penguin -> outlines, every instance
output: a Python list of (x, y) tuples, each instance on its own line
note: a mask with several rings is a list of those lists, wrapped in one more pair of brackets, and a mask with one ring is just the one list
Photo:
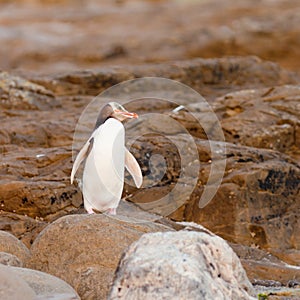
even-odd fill
[(100, 111), (93, 132), (78, 154), (73, 165), (71, 176), (71, 183), (73, 185), (74, 177), (81, 163), (85, 160), (82, 182), (82, 189), (85, 209), (90, 214), (94, 213), (94, 209), (101, 212), (105, 212), (112, 215), (116, 215), (116, 210), (121, 199), (124, 182), (124, 172), (125, 168), (129, 171), (137, 187), (140, 188), (142, 184), (142, 173), (139, 165), (134, 157), (125, 146), (125, 130), (122, 122), (126, 119), (139, 118), (136, 113), (129, 112), (121, 105), (115, 102), (110, 102), (103, 107)]

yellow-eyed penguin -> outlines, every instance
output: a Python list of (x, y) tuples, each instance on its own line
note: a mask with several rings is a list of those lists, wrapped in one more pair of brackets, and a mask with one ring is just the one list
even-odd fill
[(110, 102), (103, 107), (100, 112), (93, 132), (91, 136), (80, 151), (76, 158), (72, 169), (71, 178), (71, 184), (73, 183), (74, 177), (82, 161), (85, 159), (85, 164), (83, 174), (82, 190), (84, 201), (84, 206), (88, 213), (94, 213), (93, 209), (103, 212), (106, 211), (110, 214), (116, 214), (116, 209), (120, 201), (122, 193), (124, 181), (124, 172), (125, 166), (133, 178), (135, 183), (138, 188), (142, 185), (142, 175), (141, 170), (135, 158), (128, 150), (125, 146), (125, 130), (122, 121), (128, 118), (138, 118), (137, 114), (129, 112), (122, 106), (115, 102)]

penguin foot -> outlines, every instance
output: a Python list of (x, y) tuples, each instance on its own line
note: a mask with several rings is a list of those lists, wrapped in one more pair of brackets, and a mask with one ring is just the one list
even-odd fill
[(95, 212), (94, 213), (93, 209), (87, 209), (88, 214), (94, 214)]
[(116, 215), (116, 208), (109, 208), (107, 211), (108, 214), (112, 215)]

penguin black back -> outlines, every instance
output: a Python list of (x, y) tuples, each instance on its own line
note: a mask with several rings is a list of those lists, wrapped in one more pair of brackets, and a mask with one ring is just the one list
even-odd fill
[(113, 112), (113, 108), (112, 107), (109, 103), (104, 106), (103, 107), (100, 111), (95, 125), (94, 130), (95, 130), (100, 126), (108, 119), (111, 117), (112, 117)]

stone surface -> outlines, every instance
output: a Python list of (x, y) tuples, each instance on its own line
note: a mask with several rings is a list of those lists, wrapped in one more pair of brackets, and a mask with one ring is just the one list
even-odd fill
[(14, 213), (0, 211), (0, 230), (8, 232), (12, 234), (20, 240), (30, 249), (32, 243), (35, 238), (39, 233), (47, 224), (47, 223), (37, 218), (35, 219), (25, 216)]
[(0, 252), (0, 264), (6, 265), (9, 266), (22, 267), (23, 265), (22, 263), (17, 256), (14, 255), (6, 252)]
[(7, 5), (7, 1), (1, 1), (1, 35), (0, 68), (28, 70), (47, 73), (78, 69), (94, 69), (102, 65), (116, 65), (122, 63), (137, 64), (170, 60), (187, 59), (194, 57), (220, 57), (226, 55), (255, 55), (278, 62), (287, 67), (299, 70), (299, 4), (298, 0), (274, 1), (263, 0), (255, 3), (251, 0), (236, 1), (232, 0), (218, 1), (170, 1), (166, 0), (154, 1), (143, 1), (129, 0), (115, 1), (103, 0), (101, 2), (94, 0), (74, 1), (66, 0), (46, 1), (36, 0), (13, 0)]
[(0, 264), (0, 297), (1, 299), (10, 300), (22, 299), (27, 300), (32, 300), (36, 299), (36, 295), (32, 288), (26, 283), (26, 281), (17, 276), (13, 271), (6, 266), (4, 266)]
[[(178, 132), (176, 128), (166, 137), (147, 136), (136, 142), (132, 149), (143, 168), (144, 180), (143, 190), (135, 190), (130, 177), (126, 178), (124, 198), (145, 205), (169, 194), (178, 182), (183, 194), (178, 197), (169, 197), (168, 204), (176, 208), (169, 216), (174, 219), (200, 222), (230, 241), (269, 251), (282, 261), (276, 262), (258, 259), (241, 258), (250, 278), (270, 279), (268, 273), (281, 282), (286, 282), (295, 276), (295, 265), (299, 265), (299, 203), (299, 163), (299, 124), (299, 74), (287, 71), (272, 62), (262, 60), (254, 56), (205, 59), (197, 57), (219, 57), (224, 54), (253, 55), (275, 60), (292, 69), (299, 70), (298, 31), (298, 7), (294, 1), (261, 1), (254, 6), (251, 0), (240, 3), (228, 0), (221, 4), (214, 1), (189, 4), (163, 1), (124, 1), (99, 3), (89, 0), (86, 6), (72, 2), (72, 14), (69, 0), (41, 2), (37, 1), (19, 1), (0, 4), (0, 39), (5, 55), (0, 56), (0, 68), (18, 70), (12, 73), (0, 72), (1, 123), (0, 136), (0, 206), (0, 229), (12, 233), (29, 247), (40, 232), (48, 223), (66, 214), (81, 212), (82, 196), (78, 187), (69, 185), (72, 150), (73, 132), (80, 114), (94, 95), (121, 81), (146, 76), (160, 76), (177, 80), (190, 86), (205, 96), (218, 115), (227, 141), (228, 156), (225, 177), (218, 193), (205, 209), (199, 209), (197, 204), (211, 168), (209, 145), (203, 140), (208, 137), (191, 113), (207, 125), (210, 133), (214, 134), (214, 124), (207, 116), (205, 109), (183, 94), (179, 101), (188, 108), (177, 113), (170, 113), (174, 106), (157, 101), (130, 103), (129, 107), (143, 115), (155, 111), (183, 125), (196, 140), (201, 166), (195, 190), (185, 193), (185, 185), (190, 186), (197, 177), (193, 166), (184, 180), (178, 181), (182, 170), (178, 150), (171, 143)], [(146, 213), (123, 202), (118, 212), (128, 217), (138, 219), (142, 218), (176, 227), (172, 222), (153, 214)], [(143, 27), (143, 32), (134, 31), (135, 41), (127, 37), (129, 15), (132, 21), (145, 20), (145, 15), (156, 20)], [(93, 117), (89, 117), (85, 135), (93, 126)], [(132, 133), (138, 134), (144, 124), (137, 123)], [(155, 119), (148, 127), (149, 131), (158, 129)], [(193, 152), (186, 150), (186, 159), (194, 160)], [(186, 140), (178, 136), (182, 147), (186, 146)], [(189, 23), (184, 22), (183, 15), (189, 15)], [(91, 37), (94, 42), (90, 48), (88, 41)], [(43, 76), (27, 70), (43, 72)], [(115, 26), (103, 26), (111, 21)], [(161, 25), (168, 20), (170, 27)], [(259, 148), (267, 148), (278, 152), (267, 151)], [(114, 28), (114, 34), (105, 28)], [(96, 22), (100, 27), (94, 32)], [(171, 59), (183, 61), (164, 62)]]
[(80, 300), (79, 296), (72, 287), (62, 280), (54, 276), (41, 272), (34, 270), (23, 268), (10, 267), (8, 270), (13, 273), (16, 277), (20, 278), (26, 282), (32, 289), (36, 295), (35, 299), (40, 300), (44, 299), (45, 300), (49, 299), (58, 300)]
[(1, 109), (11, 109), (34, 110), (46, 110), (58, 106), (58, 104), (51, 92), (43, 87), (28, 81), (22, 78), (10, 75), (6, 72), (0, 72), (0, 105)]
[(135, 220), (128, 217), (113, 218), (105, 215), (73, 215), (63, 217), (57, 220), (44, 229), (36, 239), (31, 248), (32, 255), (28, 267), (36, 269), (54, 275), (66, 281), (75, 289), (82, 299), (105, 299), (116, 267), (123, 251), (127, 247), (134, 241), (138, 239), (143, 233), (155, 231), (167, 231), (173, 230), (168, 227), (150, 222), (140, 223)]
[(32, 80), (52, 91), (57, 95), (97, 95), (104, 90), (114, 85), (127, 80), (144, 77), (160, 77), (172, 79), (183, 83), (198, 91), (204, 96), (211, 97), (211, 94), (223, 95), (226, 91), (254, 87), (287, 84), (296, 84), (299, 77), (296, 73), (280, 68), (277, 64), (267, 61), (263, 61), (257, 57), (251, 56), (246, 57), (231, 57), (215, 59), (196, 59), (169, 63), (153, 64), (147, 64), (138, 66), (130, 65), (114, 67), (107, 67), (92, 71), (87, 70), (68, 73), (60, 73), (56, 75), (32, 77)]
[(274, 282), (281, 286), (288, 286), (292, 277), (295, 282), (300, 282), (300, 269), (299, 265), (290, 265), (281, 261), (281, 260), (269, 253), (263, 250), (254, 247), (250, 247), (237, 244), (230, 244), (230, 245), (240, 259), (249, 279), (252, 283), (256, 285), (261, 282)]
[[(207, 181), (212, 165), (211, 161), (212, 157), (210, 145), (207, 141), (195, 139), (200, 158), (199, 178), (194, 189), (192, 189), (193, 178), (188, 173), (182, 180), (181, 194), (177, 195), (175, 199), (168, 195), (164, 202), (166, 207), (174, 203), (174, 211), (168, 215), (173, 219), (179, 221), (186, 220), (202, 224), (215, 233), (230, 241), (250, 246), (254, 245), (266, 249), (275, 254), (281, 253), (280, 259), (292, 264), (298, 263), (299, 252), (300, 248), (298, 216), (300, 207), (297, 199), (299, 199), (300, 167), (296, 162), (278, 152), (255, 148), (238, 146), (230, 143), (214, 143), (215, 150), (220, 153), (214, 160), (219, 161), (224, 158), (224, 149), (226, 145), (226, 167), (223, 179), (214, 198), (203, 208), (198, 208), (199, 200), (203, 192), (203, 186)], [(134, 194), (128, 199), (155, 212), (156, 201), (169, 194), (178, 182), (178, 177), (183, 168), (180, 164), (180, 156), (169, 150), (175, 145), (187, 146), (187, 141), (185, 137), (175, 135), (167, 137), (154, 136), (138, 139), (132, 147), (132, 152), (137, 158), (146, 175), (150, 167), (145, 157), (150, 156), (154, 153), (159, 154), (164, 158), (168, 167), (163, 178), (159, 172), (149, 174), (146, 178), (152, 175), (151, 181), (156, 183), (138, 191), (126, 184), (125, 189), (129, 195)], [(188, 162), (193, 156), (187, 150), (184, 155)], [(289, 254), (290, 248), (295, 250), (294, 256)], [(159, 212), (165, 214), (163, 209), (160, 205)], [(190, 190), (190, 194), (185, 195), (184, 190)], [(154, 169), (163, 169), (158, 164)], [(143, 206), (145, 202), (148, 206)], [(191, 189), (186, 188), (190, 185)]]
[(255, 286), (256, 293), (262, 297), (259, 299), (278, 300), (296, 300), (300, 299), (300, 288), (296, 289), (283, 287), (269, 287), (261, 286), (257, 285), (259, 286)]
[[(300, 264), (299, 245), (299, 80), (299, 73), (287, 71), (283, 67), (299, 72), (299, 0), (280, 0), (242, 1), (212, 1), (124, 0), (119, 1), (24, 0), (0, 1), (0, 121), (0, 229), (13, 234), (28, 247), (47, 224), (66, 214), (84, 213), (80, 189), (69, 184), (72, 157), (78, 149), (78, 143), (72, 146), (74, 130), (78, 119), (87, 104), (100, 92), (121, 81), (146, 76), (160, 76), (186, 83), (204, 96), (216, 111), (227, 141), (227, 164), (224, 180), (217, 195), (204, 209), (199, 209), (198, 204), (213, 163), (207, 139), (215, 140), (215, 126), (204, 105), (196, 104), (194, 98), (182, 93), (177, 100), (188, 109), (172, 114), (173, 105), (155, 99), (128, 104), (127, 108), (146, 115), (154, 111), (185, 127), (191, 136), (195, 137), (200, 160), (200, 172), (196, 175), (195, 153), (189, 150), (185, 139), (179, 136), (178, 126), (172, 127), (170, 121), (168, 134), (157, 136), (149, 135), (137, 140), (132, 149), (143, 167), (144, 183), (141, 191), (132, 187), (132, 179), (127, 175), (124, 196), (129, 201), (155, 206), (155, 201), (163, 196), (169, 201), (158, 209), (163, 214), (164, 208), (173, 207), (173, 213), (168, 215), (175, 220), (193, 220), (201, 223), (230, 241), (243, 244), (251, 255), (240, 256), (251, 280), (280, 281), (284, 283), (293, 280)], [(136, 222), (142, 219), (164, 224), (178, 230), (183, 226), (159, 216), (148, 213), (129, 203), (122, 202), (118, 212)], [(141, 129), (159, 130), (159, 122), (153, 119), (146, 127), (141, 121), (127, 127), (127, 139), (138, 135)], [(97, 106), (87, 118), (79, 144), (86, 138), (93, 126)], [(176, 135), (191, 165), (187, 173), (176, 145), (171, 145)], [(4, 252), (2, 257), (9, 263), (15, 261), (13, 254)], [(174, 197), (170, 193), (177, 184), (181, 193)], [(126, 98), (130, 92), (133, 97), (142, 95), (128, 90), (121, 94)], [(196, 180), (195, 191), (188, 191), (185, 187), (192, 187)], [(167, 99), (173, 94), (164, 90)], [(209, 137), (201, 124), (208, 130)]]
[(13, 235), (9, 233), (4, 231), (0, 231), (0, 251), (2, 252), (6, 252), (16, 256), (21, 262), (21, 263), (25, 264), (26, 263), (30, 256), (30, 252), (28, 248), (20, 241), (14, 236)]
[(38, 149), (22, 148), (17, 150), (6, 152), (2, 157), (2, 161), (0, 173), (0, 189), (1, 209), (5, 211), (28, 215), (30, 217), (40, 217), (51, 220), (78, 208), (82, 202), (82, 197), (74, 186), (69, 184), (69, 176), (71, 169), (71, 150), (64, 148), (42, 148)]
[(157, 233), (145, 234), (136, 242), (131, 245), (122, 258), (115, 275), (115, 279), (111, 290), (108, 299), (182, 299), (188, 297), (192, 299), (256, 299), (250, 296), (253, 292), (252, 287), (237, 257), (225, 241), (214, 235), (210, 235), (206, 233), (181, 231), (174, 233)]
[(227, 94), (221, 97), (214, 102), (214, 106), (221, 121), (222, 126), (227, 141), (259, 148), (266, 148), (276, 150), (287, 153), (299, 161), (300, 157), (300, 85), (295, 86), (283, 86), (252, 90), (246, 90)]

